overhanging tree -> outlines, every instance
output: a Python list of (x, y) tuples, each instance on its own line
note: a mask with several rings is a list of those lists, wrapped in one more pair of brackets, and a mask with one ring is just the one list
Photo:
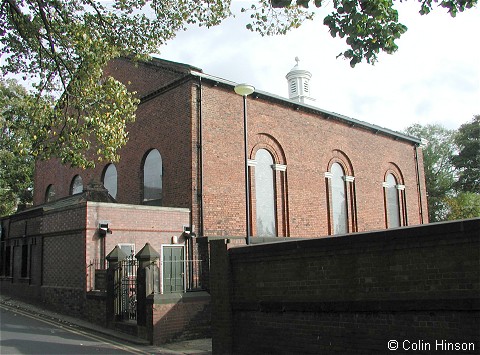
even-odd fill
[(436, 222), (445, 220), (448, 210), (446, 198), (455, 196), (454, 186), (456, 179), (456, 172), (451, 160), (455, 154), (456, 148), (454, 142), (454, 130), (449, 130), (438, 124), (431, 124), (423, 126), (419, 124), (413, 124), (406, 129), (404, 133), (425, 139), (429, 141), (423, 149), (423, 158), (428, 202), (429, 222)]
[[(98, 0), (2, 0), (0, 8), (0, 45), (3, 73), (21, 74), (33, 80), (35, 90), (25, 102), (28, 124), (19, 128), (31, 145), (28, 149), (15, 147), (15, 154), (23, 154), (27, 151), (36, 158), (59, 157), (64, 163), (84, 167), (94, 166), (96, 159), (118, 160), (117, 150), (127, 142), (126, 124), (134, 120), (138, 99), (114, 78), (103, 78), (102, 69), (113, 58), (124, 55), (133, 55), (137, 58), (144, 58), (150, 53), (157, 52), (159, 47), (188, 25), (215, 26), (231, 14), (231, 0), (113, 0), (109, 2)], [(333, 0), (333, 12), (323, 19), (333, 37), (344, 37), (349, 48), (340, 54), (349, 59), (352, 66), (364, 60), (373, 64), (381, 51), (392, 53), (397, 49), (395, 42), (407, 28), (399, 22), (392, 0)], [(257, 0), (247, 11), (251, 11), (251, 21), (246, 27), (263, 35), (284, 33), (314, 16), (307, 9), (309, 5), (320, 7), (325, 4), (320, 0)], [(444, 0), (438, 3), (453, 15), (477, 4), (477, 0)], [(436, 0), (421, 0), (421, 13), (427, 13), (434, 7)]]
[(21, 127), (27, 126), (23, 121), (29, 121), (26, 117), (24, 104), (29, 96), (25, 89), (12, 80), (6, 81), (0, 80), (0, 126), (2, 137), (0, 141), (0, 216), (11, 214), (16, 210), (18, 206), (27, 205), (32, 202), (33, 173), (34, 161), (32, 155), (25, 151), (25, 154), (15, 154), (15, 150), (20, 146), (29, 148), (28, 135), (23, 133)]

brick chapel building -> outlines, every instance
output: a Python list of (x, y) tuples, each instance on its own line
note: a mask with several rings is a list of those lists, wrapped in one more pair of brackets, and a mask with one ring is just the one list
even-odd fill
[[(287, 74), (290, 99), (255, 90), (248, 98), (248, 156), (252, 236), (285, 237), (316, 237), (428, 223), (423, 163), (419, 139), (308, 105), (310, 72), (300, 68), (298, 64)], [(36, 166), (34, 198), (35, 205), (77, 193), (92, 179), (101, 180), (118, 203), (187, 208), (191, 211), (191, 226), (198, 236), (245, 236), (245, 203), (243, 110), (242, 97), (234, 92), (234, 82), (209, 75), (196, 67), (154, 58), (149, 62), (132, 63), (129, 59), (118, 59), (110, 63), (105, 73), (127, 84), (128, 89), (136, 92), (141, 101), (138, 108), (136, 121), (129, 126), (129, 142), (120, 152), (119, 163), (100, 165), (90, 170), (71, 169), (54, 160), (38, 162)]]
[[(109, 327), (114, 319), (138, 315), (137, 326), (147, 328), (148, 339), (156, 344), (188, 336), (209, 337), (210, 304), (209, 240), (224, 237), (241, 244), (245, 240), (247, 225), (246, 190), (249, 189), (249, 220), (252, 243), (293, 238), (314, 238), (428, 223), (428, 218), (423, 163), (419, 139), (308, 105), (310, 98), (310, 73), (296, 65), (287, 75), (289, 99), (256, 90), (245, 99), (233, 92), (236, 83), (206, 74), (200, 68), (158, 59), (135, 63), (125, 58), (119, 58), (108, 65), (104, 73), (121, 81), (140, 98), (135, 122), (128, 125), (129, 141), (121, 150), (119, 162), (101, 165), (89, 170), (69, 168), (54, 159), (36, 162), (34, 182), (34, 207), (0, 220), (0, 292), (40, 302), (49, 307)], [(117, 298), (105, 284), (106, 258), (110, 269), (112, 255), (120, 255), (119, 249), (130, 255), (130, 262), (147, 250), (155, 250), (159, 271), (151, 302), (156, 306), (137, 311), (135, 284), (119, 284)], [(244, 112), (248, 118), (246, 160), (244, 140)], [(245, 164), (250, 169), (246, 185)], [(123, 307), (114, 311), (112, 302)], [(133, 279), (128, 273), (123, 279)]]

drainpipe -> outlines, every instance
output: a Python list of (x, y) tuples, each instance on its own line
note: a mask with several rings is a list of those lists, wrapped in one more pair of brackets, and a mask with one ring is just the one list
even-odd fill
[(420, 223), (422, 224), (424, 223), (423, 212), (422, 192), (420, 182), (419, 162), (418, 159), (418, 144), (414, 144), (414, 155), (415, 161), (417, 189), (418, 195), (419, 205), (419, 209)]
[(198, 207), (199, 217), (198, 236), (204, 236), (204, 228), (203, 193), (203, 155), (202, 126), (202, 79), (201, 77), (198, 78), (197, 93), (197, 156), (197, 201)]

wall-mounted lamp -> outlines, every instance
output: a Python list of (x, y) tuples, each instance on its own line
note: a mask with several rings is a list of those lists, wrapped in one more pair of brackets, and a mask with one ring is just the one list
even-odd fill
[(194, 226), (188, 226), (184, 225), (183, 227), (183, 231), (182, 236), (186, 238), (187, 239), (194, 238), (196, 237), (196, 233), (194, 231)]
[(113, 233), (111, 229), (109, 227), (108, 223), (99, 223), (99, 234), (101, 237), (105, 237), (107, 234), (111, 234)]

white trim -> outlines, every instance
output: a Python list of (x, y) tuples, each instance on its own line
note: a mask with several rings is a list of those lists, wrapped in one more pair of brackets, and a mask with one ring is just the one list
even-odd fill
[(397, 189), (398, 190), (405, 190), (405, 185), (398, 184), (395, 186)]
[(344, 176), (345, 181), (348, 182), (354, 182), (355, 178), (354, 176)]
[(333, 174), (330, 172), (325, 172), (325, 178), (330, 179), (334, 178), (333, 177)]
[(272, 167), (273, 170), (278, 171), (286, 171), (287, 167), (286, 165), (282, 164), (273, 164)]
[(388, 182), (383, 182), (382, 185), (384, 188), (389, 188), (390, 186)]
[(257, 166), (257, 161), (252, 159), (248, 159), (247, 164), (248, 166), (252, 166), (253, 167)]

